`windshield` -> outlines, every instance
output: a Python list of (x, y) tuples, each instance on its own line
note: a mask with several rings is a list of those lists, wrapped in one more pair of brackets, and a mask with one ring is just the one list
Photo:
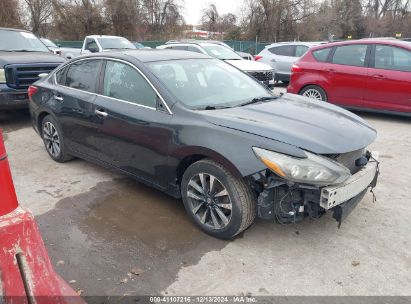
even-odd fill
[(120, 37), (102, 37), (97, 39), (103, 49), (136, 49), (136, 47), (128, 40), (124, 38)]
[(43, 38), (39, 39), (48, 47), (53, 47), (57, 48), (57, 45), (52, 42), (51, 40)]
[(17, 51), (40, 52), (49, 52), (49, 50), (36, 36), (31, 33), (27, 32), (12, 31), (6, 30), (0, 30), (0, 51)]
[(242, 58), (236, 53), (230, 49), (216, 44), (203, 44), (201, 45), (208, 55), (223, 60), (242, 60)]
[(248, 102), (256, 98), (273, 97), (271, 92), (249, 76), (230, 65), (222, 61), (215, 59), (190, 59), (186, 60), (176, 60), (153, 62), (147, 64), (150, 69), (179, 100), (190, 109), (205, 109), (208, 107), (220, 108), (221, 107), (236, 107)]

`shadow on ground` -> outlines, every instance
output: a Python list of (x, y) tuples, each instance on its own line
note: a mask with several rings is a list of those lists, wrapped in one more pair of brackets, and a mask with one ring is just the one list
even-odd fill
[(53, 210), (36, 218), (52, 260), (58, 273), (76, 289), (82, 289), (85, 295), (143, 295), (158, 294), (174, 281), (180, 268), (198, 263), (202, 256), (209, 251), (220, 250), (229, 243), (208, 236), (196, 228), (187, 217), (182, 203), (160, 192), (128, 179), (121, 179), (101, 183), (86, 193), (61, 200)]

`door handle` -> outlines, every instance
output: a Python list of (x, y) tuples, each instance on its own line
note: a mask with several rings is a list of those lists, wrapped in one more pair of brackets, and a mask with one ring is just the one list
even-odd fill
[(54, 95), (54, 99), (61, 102), (65, 99), (61, 96), (59, 95), (58, 95)]
[(96, 109), (95, 112), (96, 115), (101, 118), (106, 118), (108, 115), (109, 114), (104, 111), (105, 110), (99, 109), (101, 110)]
[(381, 80), (385, 78), (384, 75), (376, 74), (377, 75), (374, 75), (371, 77)]
[(327, 69), (327, 71), (332, 73), (335, 72), (335, 69), (329, 68), (331, 69)]
[(276, 61), (276, 59), (271, 59), (271, 62), (275, 63)]

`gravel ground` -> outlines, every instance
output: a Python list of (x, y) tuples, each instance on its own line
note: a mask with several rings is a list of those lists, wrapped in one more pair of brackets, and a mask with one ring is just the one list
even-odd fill
[(371, 148), (380, 152), (381, 174), (379, 184), (375, 191), (378, 200), (374, 204), (370, 193), (365, 198), (339, 229), (330, 214), (317, 221), (305, 221), (295, 225), (281, 226), (270, 222), (258, 221), (248, 230), (233, 241), (216, 240), (202, 233), (189, 222), (180, 202), (134, 181), (80, 160), (62, 164), (55, 163), (47, 155), (40, 139), (32, 129), (27, 112), (0, 112), (0, 127), (6, 132), (6, 145), (20, 203), (34, 213), (57, 272), (77, 290), (81, 290), (83, 295), (246, 295), (411, 295), (411, 242), (410, 225), (411, 203), (411, 162), (408, 158), (411, 150), (410, 119), (393, 116), (358, 113), (372, 124), (378, 131), (378, 138)]

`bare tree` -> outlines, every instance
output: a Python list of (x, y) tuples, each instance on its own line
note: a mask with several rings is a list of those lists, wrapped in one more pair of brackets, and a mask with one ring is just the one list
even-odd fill
[(42, 32), (42, 26), (49, 21), (52, 13), (52, 4), (51, 0), (23, 0), (30, 14), (30, 26), (32, 31), (36, 34), (40, 35), (44, 35), (44, 28)]
[(18, 2), (17, 0), (2, 0), (2, 2), (0, 12), (0, 26), (4, 27), (8, 27), (21, 28), (22, 26), (21, 18), (19, 13)]
[(203, 27), (204, 27), (210, 32), (215, 32), (219, 31), (220, 18), (216, 5), (213, 3), (211, 3), (203, 10), (201, 20)]

